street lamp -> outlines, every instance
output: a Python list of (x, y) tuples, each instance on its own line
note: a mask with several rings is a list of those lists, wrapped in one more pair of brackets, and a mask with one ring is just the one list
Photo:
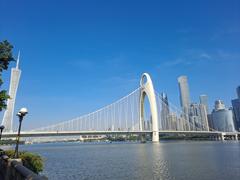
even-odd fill
[(20, 137), (21, 126), (23, 118), (28, 112), (27, 108), (21, 108), (19, 112), (18, 111), (17, 115), (19, 118), (19, 122), (18, 133), (16, 139), (16, 146), (15, 150), (14, 157), (17, 158), (19, 157), (18, 153), (18, 149)]
[[(0, 128), (0, 140), (1, 142), (2, 132), (5, 127), (3, 126), (5, 125), (1, 125)], [(4, 154), (3, 153), (3, 150), (1, 148), (0, 150), (0, 155)]]
[(0, 139), (1, 141), (2, 133), (3, 129), (5, 128), (4, 125), (1, 125), (0, 128)]

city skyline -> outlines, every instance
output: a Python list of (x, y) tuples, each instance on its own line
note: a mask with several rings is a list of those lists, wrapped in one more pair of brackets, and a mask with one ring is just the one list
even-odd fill
[[(188, 76), (184, 75), (180, 75), (180, 76), (176, 78), (176, 80), (178, 84), (178, 88), (180, 88), (178, 93), (179, 98), (180, 97), (179, 101), (179, 105), (176, 105), (180, 107), (178, 108), (181, 108), (181, 100), (180, 81), (183, 81), (184, 85), (186, 82), (187, 89), (188, 93), (187, 91), (188, 96), (187, 100), (189, 104), (189, 106), (199, 101), (192, 101), (191, 102), (191, 97), (190, 93), (191, 94), (188, 81)], [(210, 114), (213, 110), (214, 111), (216, 100), (221, 100), (221, 98), (217, 99), (215, 99), (214, 104), (215, 105), (213, 106), (212, 108), (210, 103), (210, 108), (209, 112)], [(203, 102), (202, 96), (207, 96), (207, 100), (208, 98), (207, 94), (202, 94), (200, 95), (199, 96), (199, 100), (201, 106), (202, 100)], [(18, 69), (19, 65), (19, 55), (18, 53), (18, 58), (17, 58), (18, 60), (17, 61), (16, 68), (13, 67), (12, 69)], [(239, 85), (237, 88), (237, 93), (235, 92), (238, 96), (239, 92)], [(166, 92), (164, 92), (164, 96), (167, 96), (168, 93)], [(231, 104), (226, 108), (232, 107)], [(226, 104), (225, 101), (224, 104)], [(204, 104), (205, 106), (207, 105), (205, 104)], [(195, 99), (197, 98), (192, 98)], [(6, 115), (6, 110), (5, 113)], [(16, 112), (16, 109), (15, 110)], [(170, 113), (171, 115), (171, 112)], [(13, 127), (14, 129), (14, 126)]]
[[(191, 101), (190, 90), (189, 91), (188, 77), (184, 75), (182, 75), (177, 78), (179, 89), (179, 99), (180, 105), (182, 109), (182, 113), (187, 114), (189, 114), (185, 117), (187, 122), (183, 128), (187, 130), (191, 130), (189, 129), (195, 130), (194, 123), (196, 127), (197, 127), (200, 121), (203, 126), (202, 128), (208, 130), (213, 128), (214, 127), (209, 128), (208, 124), (210, 120), (207, 116), (209, 114), (213, 114), (217, 107), (216, 106), (216, 102), (220, 102), (225, 103), (220, 100), (220, 99), (215, 101), (214, 106), (214, 108), (210, 109), (210, 112), (208, 106), (208, 96), (205, 94), (201, 94), (199, 97), (199, 103), (193, 102)], [(18, 85), (19, 77), (15, 75), (15, 71), (19, 71), (21, 75), (21, 71), (19, 68), (19, 60), (20, 52), (19, 52), (16, 65), (16, 68), (12, 68), (11, 78), (18, 78), (17, 83), (16, 89), (12, 89), (11, 91), (11, 86), (15, 86), (15, 84), (11, 84), (10, 87), (10, 91), (9, 89), (10, 94), (13, 98), (8, 101), (8, 104), (13, 102), (13, 105), (8, 105), (10, 108), (4, 112), (4, 117), (2, 123), (7, 127), (6, 130), (11, 132), (13, 130), (12, 127), (13, 122), (12, 121), (13, 111), (9, 110), (10, 109), (14, 109), (15, 100), (16, 92)], [(172, 121), (174, 117), (175, 112), (169, 110), (167, 93), (163, 92), (160, 94), (162, 101), (162, 109), (158, 110), (160, 114), (162, 121), (163, 125), (165, 124), (166, 128), (167, 127), (171, 129), (175, 126), (168, 126), (169, 120)], [(237, 95), (239, 99), (239, 93), (240, 87), (239, 85), (236, 89)], [(233, 122), (234, 112), (230, 112), (232, 116), (232, 120)], [(10, 80), (14, 83), (17, 80)], [(221, 108), (225, 108), (225, 107), (224, 103)], [(9, 115), (6, 115), (10, 113), (12, 117), (9, 117)], [(175, 119), (175, 121), (179, 121), (179, 119)], [(9, 129), (9, 122), (11, 128)], [(6, 125), (6, 121), (9, 121)], [(196, 111), (197, 114), (193, 113)], [(195, 129), (198, 130), (200, 129)]]
[[(13, 8), (13, 13), (6, 13), (7, 8), (3, 8), (3, 19), (0, 30), (0, 39), (8, 39), (14, 46), (14, 55), (20, 49), (22, 53), (21, 67), (23, 71), (17, 96), (16, 111), (23, 106), (29, 107), (28, 123), (24, 124), (24, 128), (36, 127), (62, 121), (90, 112), (114, 101), (130, 92), (139, 85), (139, 77), (144, 72), (150, 72), (155, 88), (159, 92), (167, 92), (169, 101), (180, 107), (177, 80), (180, 75), (188, 75), (192, 102), (198, 102), (199, 95), (206, 94), (209, 98), (209, 109), (213, 108), (215, 99), (222, 99), (227, 107), (231, 106), (231, 100), (236, 98), (235, 88), (240, 84), (237, 73), (240, 66), (239, 41), (240, 28), (238, 23), (239, 15), (227, 9), (222, 16), (222, 11), (227, 7), (233, 9), (238, 6), (239, 2), (229, 3), (222, 1), (217, 4), (207, 1), (195, 3), (188, 2), (176, 3), (174, 7), (170, 4), (154, 2), (149, 4), (142, 2), (125, 2), (113, 4), (109, 2), (93, 4), (85, 2), (75, 2), (71, 4), (62, 2), (55, 6), (55, 2), (30, 2), (22, 3), (15, 1), (1, 1), (1, 5)], [(4, 87), (8, 90), (10, 72), (5, 72), (4, 77), (5, 82)], [(183, 21), (174, 21), (181, 17)], [(185, 8), (185, 13), (182, 12), (181, 8)], [(66, 6), (68, 10), (63, 15)], [(52, 11), (53, 7), (55, 11), (53, 15)], [(55, 112), (65, 112), (60, 114)]]

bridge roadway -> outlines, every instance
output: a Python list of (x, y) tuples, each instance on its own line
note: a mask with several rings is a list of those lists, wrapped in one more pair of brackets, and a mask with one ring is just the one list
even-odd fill
[[(53, 131), (45, 132), (29, 131), (21, 132), (21, 137), (37, 137), (56, 136), (69, 136), (88, 135), (104, 135), (123, 134), (135, 134), (139, 135), (144, 134), (151, 134), (152, 132), (153, 131), (148, 131), (144, 130), (146, 131)], [(219, 136), (236, 136), (240, 137), (240, 132), (229, 132), (209, 131), (178, 131), (166, 130), (163, 130), (159, 131), (160, 136), (162, 134), (173, 134), (180, 135), (178, 134), (192, 135), (198, 135)], [(12, 137), (16, 137), (17, 133), (18, 132), (14, 132), (10, 133), (7, 132), (2, 134), (2, 137), (6, 137), (10, 138)]]

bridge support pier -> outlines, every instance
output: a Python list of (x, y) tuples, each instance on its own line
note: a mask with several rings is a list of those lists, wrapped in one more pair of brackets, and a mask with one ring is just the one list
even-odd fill
[(146, 134), (142, 134), (140, 135), (141, 141), (141, 143), (146, 143)]
[(238, 134), (235, 134), (235, 140), (238, 141)]
[(223, 133), (221, 133), (221, 140), (224, 141), (225, 141), (225, 134)]
[(159, 132), (157, 131), (153, 131), (152, 136), (152, 142), (159, 142)]
[(214, 137), (216, 137), (215, 140), (221, 141), (225, 140), (224, 137), (225, 136), (221, 133), (219, 134), (218, 134)]

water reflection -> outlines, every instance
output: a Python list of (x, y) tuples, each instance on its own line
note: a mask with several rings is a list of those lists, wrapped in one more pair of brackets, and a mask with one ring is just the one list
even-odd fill
[(169, 179), (173, 179), (173, 177), (170, 177), (169, 170), (168, 165), (169, 167), (169, 163), (165, 158), (165, 150), (162, 146), (165, 144), (155, 143), (152, 146), (152, 155), (153, 161), (152, 159), (153, 165), (153, 173), (154, 179), (164, 180)]
[(164, 152), (164, 148), (162, 148), (162, 144), (158, 143), (151, 144), (147, 143), (149, 144), (140, 144), (137, 149), (136, 154), (139, 161), (140, 169), (139, 168), (140, 174), (144, 174), (145, 179), (146, 178), (164, 180), (172, 179), (174, 178), (170, 177), (168, 169), (168, 164), (167, 160), (165, 160)]

